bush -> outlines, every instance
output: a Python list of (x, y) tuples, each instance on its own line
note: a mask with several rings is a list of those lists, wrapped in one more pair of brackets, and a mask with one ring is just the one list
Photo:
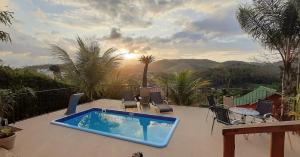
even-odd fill
[(56, 80), (54, 80), (46, 75), (29, 69), (13, 69), (9, 67), (5, 66), (0, 66), (0, 88), (3, 89), (20, 89), (24, 87), (29, 87), (33, 89), (34, 90), (39, 90), (52, 89), (59, 88), (72, 87), (64, 82)]

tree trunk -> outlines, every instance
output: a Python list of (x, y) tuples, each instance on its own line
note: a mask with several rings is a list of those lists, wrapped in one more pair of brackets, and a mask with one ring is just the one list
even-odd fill
[(282, 101), (281, 114), (282, 120), (286, 120), (286, 119), (288, 116), (288, 112), (290, 111), (290, 107), (288, 102), (284, 99), (290, 96), (291, 96), (293, 90), (292, 81), (292, 75), (291, 73), (292, 69), (292, 65), (289, 61), (288, 63), (284, 63), (284, 66), (282, 74)]
[(147, 74), (148, 68), (148, 64), (145, 64), (143, 76), (142, 86), (145, 87), (147, 87)]
[(296, 83), (297, 86), (297, 90), (299, 88), (300, 80), (300, 52), (298, 52), (298, 57), (297, 62), (298, 60), (297, 74), (297, 85)]

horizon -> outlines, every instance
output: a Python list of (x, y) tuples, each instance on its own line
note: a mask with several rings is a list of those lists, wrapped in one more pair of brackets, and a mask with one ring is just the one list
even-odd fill
[(136, 55), (128, 55), (128, 61), (132, 57), (140, 55), (153, 55), (157, 60), (168, 59), (206, 59), (219, 62), (230, 61), (236, 61), (253, 62), (254, 59), (272, 61), (277, 61), (277, 58), (269, 58), (262, 55), (267, 51), (258, 43), (241, 30), (235, 16), (239, 5), (245, 3), (244, 1), (228, 0), (214, 0), (209, 2), (192, 0), (184, 1), (183, 0), (140, 1), (138, 3), (119, 1), (100, 1), (94, 0), (88, 1), (66, 0), (62, 1), (48, 0), (33, 0), (27, 1), (9, 0), (5, 0), (0, 7), (0, 10), (9, 10), (14, 12), (14, 24), (10, 27), (5, 27), (4, 30), (10, 32), (12, 39), (12, 43), (0, 43), (0, 57), (3, 61), (3, 65), (8, 65), (14, 67), (20, 67), (47, 64), (59, 64), (60, 62), (54, 58), (49, 50), (50, 44), (57, 44), (67, 50), (70, 55), (74, 57), (74, 48), (76, 36), (97, 40), (104, 49), (114, 47), (123, 52)]

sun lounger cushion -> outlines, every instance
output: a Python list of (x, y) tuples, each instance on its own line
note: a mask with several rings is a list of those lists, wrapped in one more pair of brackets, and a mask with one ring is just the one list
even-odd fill
[(163, 104), (156, 104), (156, 105), (160, 112), (173, 112), (173, 107), (172, 109), (169, 105)]
[(136, 101), (124, 101), (125, 108), (136, 108), (137, 106), (137, 105)]

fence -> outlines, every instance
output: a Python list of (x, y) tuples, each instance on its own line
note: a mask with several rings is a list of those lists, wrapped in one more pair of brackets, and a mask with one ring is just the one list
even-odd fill
[[(59, 89), (55, 89), (39, 91), (35, 91), (35, 97), (29, 93), (19, 93), (15, 98), (16, 104), (14, 107), (14, 114), (10, 115), (9, 120), (12, 121), (17, 121), (21, 120), (46, 113), (66, 108), (70, 97), (76, 91), (71, 88), (61, 88)], [(239, 97), (244, 95), (254, 90), (252, 89), (230, 88), (214, 89), (216, 88), (199, 88), (194, 90), (195, 101), (194, 106), (207, 106), (207, 95), (214, 95), (217, 103), (223, 104), (223, 96), (230, 96)], [(133, 91), (135, 94), (139, 94), (139, 86), (135, 85), (123, 84), (116, 85), (102, 85), (103, 88), (101, 98), (116, 99), (121, 99), (124, 91), (129, 90)], [(244, 98), (243, 101), (253, 101), (259, 97), (265, 96), (269, 94), (265, 92), (256, 92), (256, 94), (249, 95)], [(161, 87), (162, 90), (165, 97), (170, 98), (170, 89), (167, 87)], [(87, 102), (87, 98), (80, 101), (83, 102)], [(240, 104), (237, 100), (235, 103)]]
[(33, 96), (31, 93), (18, 93), (15, 97), (15, 103), (13, 112), (14, 113), (9, 115), (9, 121), (17, 121), (25, 119), (43, 114), (62, 109), (67, 107), (69, 99), (69, 98), (74, 92), (74, 90), (70, 88), (61, 88), (59, 89), (55, 89), (39, 91), (35, 91)]

